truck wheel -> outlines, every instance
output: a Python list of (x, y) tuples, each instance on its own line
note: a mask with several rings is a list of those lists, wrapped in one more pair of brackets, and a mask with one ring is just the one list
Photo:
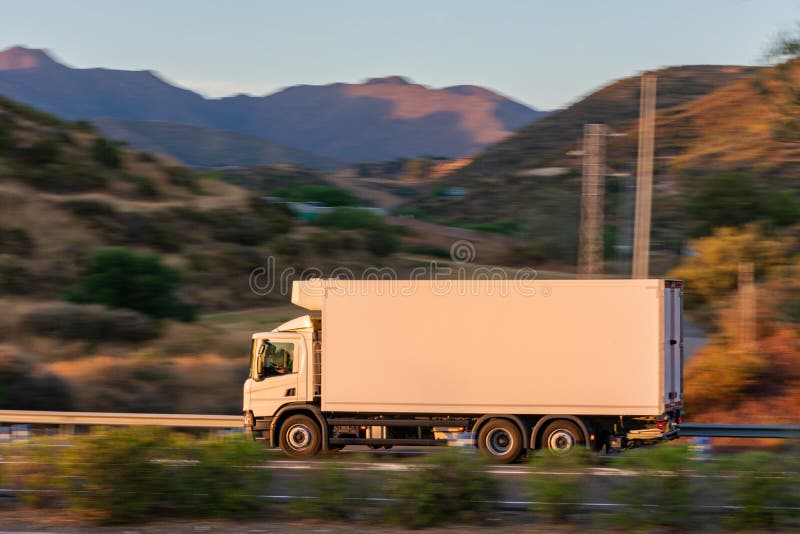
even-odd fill
[(516, 424), (511, 421), (504, 419), (492, 419), (481, 428), (478, 438), (478, 447), (482, 454), (483, 454), (492, 461), (499, 463), (510, 463), (515, 461), (521, 455), (523, 448), (523, 439), (520, 431)]
[(280, 448), (288, 455), (295, 458), (304, 458), (314, 456), (319, 451), (321, 443), (321, 437), (319, 428), (314, 420), (307, 416), (303, 415), (295, 415), (288, 418), (281, 427), (279, 440)]
[(565, 420), (556, 420), (547, 425), (542, 435), (541, 443), (541, 447), (556, 455), (564, 455), (569, 454), (584, 443), (584, 438), (582, 433), (575, 423)]

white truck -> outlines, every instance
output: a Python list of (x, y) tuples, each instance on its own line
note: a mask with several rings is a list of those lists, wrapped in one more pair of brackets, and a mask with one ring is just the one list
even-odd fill
[(319, 279), (293, 283), (292, 302), (311, 311), (270, 331), (253, 334), (250, 374), (244, 385), (244, 424), (257, 438), (295, 458), (357, 444), (374, 447), (438, 445), (467, 436), (487, 457), (499, 462), (513, 462), (528, 450), (545, 449), (560, 455), (582, 445), (595, 450), (627, 447), (677, 437), (683, 402), (682, 282), (664, 279), (527, 281), (491, 280), (379, 280), (355, 281)]

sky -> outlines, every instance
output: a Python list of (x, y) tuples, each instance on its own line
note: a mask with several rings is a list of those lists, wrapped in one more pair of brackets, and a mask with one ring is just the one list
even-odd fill
[(0, 0), (0, 49), (17, 44), (51, 50), (58, 60), (74, 67), (99, 67), (156, 71), (168, 81), (213, 97), (241, 93), (263, 95), (296, 84), (352, 83), (379, 76), (402, 75), (430, 87), (470, 84), (485, 86), (539, 109), (561, 108), (613, 80), (658, 67), (686, 64), (757, 64), (778, 32), (795, 30), (800, 19), (800, 0), (671, 0), (664, 2), (621, 0), (588, 1), (444, 0), (229, 1), (195, 0), (79, 1)]

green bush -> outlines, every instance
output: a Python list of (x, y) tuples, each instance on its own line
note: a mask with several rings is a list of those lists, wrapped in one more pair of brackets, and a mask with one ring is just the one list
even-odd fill
[(254, 466), (263, 462), (264, 456), (263, 446), (247, 436), (234, 436), (223, 438), (212, 438), (200, 441), (186, 442), (182, 447), (182, 459), (194, 462), (185, 466), (172, 469), (171, 495), (169, 499), (177, 511), (192, 516), (196, 515), (229, 516), (239, 517), (243, 514), (259, 512), (265, 506), (259, 496), (263, 491), (268, 478), (268, 471)]
[(0, 115), (0, 154), (4, 154), (9, 151), (12, 145), (12, 141), (11, 132), (13, 123), (5, 115)]
[(243, 513), (263, 510), (263, 501), (258, 497), (267, 481), (268, 470), (252, 467), (263, 460), (263, 448), (256, 442), (244, 436), (196, 440), (158, 428), (132, 427), (100, 430), (76, 439), (75, 445), (65, 454), (64, 471), (72, 483), (65, 493), (69, 507), (85, 518), (104, 523), (134, 523), (148, 520), (157, 515), (214, 516), (239, 516)]
[(147, 199), (153, 199), (161, 197), (161, 193), (155, 182), (150, 178), (145, 176), (129, 174), (123, 176), (125, 180), (133, 184), (136, 188), (136, 192), (137, 196)]
[(219, 209), (195, 214), (195, 218), (209, 226), (215, 239), (219, 241), (251, 246), (258, 245), (282, 235), (288, 231), (292, 225), (291, 216), (284, 207), (275, 206), (257, 198), (252, 198), (249, 203), (248, 209)]
[(170, 183), (186, 189), (192, 193), (199, 195), (205, 193), (196, 174), (186, 167), (179, 167), (173, 166), (165, 169), (169, 178)]
[(559, 456), (548, 453), (538, 455), (532, 460), (528, 487), (534, 501), (533, 510), (555, 523), (567, 521), (579, 508), (585, 497), (585, 479), (581, 472), (589, 466), (589, 455), (587, 451), (581, 450), (568, 455)]
[(89, 435), (76, 438), (75, 443), (65, 455), (65, 471), (73, 483), (66, 495), (68, 506), (83, 517), (95, 521), (106, 523), (126, 523), (146, 520), (170, 498), (167, 460), (175, 460), (176, 441), (165, 429), (128, 427), (96, 431)]
[(54, 193), (71, 193), (87, 191), (104, 187), (107, 183), (106, 177), (99, 173), (96, 168), (77, 162), (59, 162), (39, 166), (21, 177), (28, 183), (35, 188)]
[(0, 455), (4, 460), (4, 468), (5, 484), (8, 484), (20, 502), (30, 507), (39, 508), (53, 507), (63, 503), (63, 490), (68, 486), (63, 473), (63, 454), (66, 449), (66, 443), (56, 443), (51, 439), (34, 438), (26, 441), (6, 444), (0, 446)]
[(158, 334), (157, 324), (150, 318), (133, 310), (121, 309), (111, 309), (97, 305), (59, 304), (36, 308), (23, 315), (20, 327), (31, 334), (57, 337), (63, 339), (77, 339), (94, 341), (139, 342), (155, 338)]
[(690, 483), (691, 456), (687, 446), (660, 445), (629, 451), (614, 459), (614, 465), (633, 472), (632, 476), (621, 477), (620, 485), (612, 491), (612, 499), (624, 506), (614, 510), (613, 518), (619, 525), (628, 527), (659, 526), (678, 528), (685, 527), (697, 518), (690, 508), (696, 501), (696, 496)]
[(800, 220), (800, 209), (797, 202), (789, 191), (767, 191), (761, 186), (762, 178), (749, 173), (725, 171), (709, 176), (698, 185), (693, 178), (688, 202), (688, 212), (695, 222), (693, 232), (695, 236), (708, 235), (717, 227), (736, 227), (757, 221), (768, 221), (781, 226), (793, 224)]
[(304, 488), (310, 490), (310, 495), (303, 495), (309, 499), (301, 498), (293, 502), (290, 509), (293, 514), (302, 517), (312, 517), (322, 519), (346, 519), (352, 517), (354, 512), (357, 508), (356, 502), (350, 499), (350, 490), (355, 482), (348, 480), (346, 472), (342, 466), (334, 463), (326, 463), (309, 475), (310, 480), (305, 481)]
[(36, 141), (30, 146), (25, 149), (25, 156), (30, 162), (36, 165), (46, 165), (57, 162), (61, 153), (58, 141), (51, 138), (44, 138)]
[(485, 464), (469, 451), (449, 450), (425, 459), (421, 468), (407, 473), (391, 490), (394, 501), (389, 510), (389, 517), (393, 522), (417, 528), (450, 522), (484, 520), (492, 507), (491, 501), (498, 497), (498, 481), (485, 471)]
[(30, 277), (26, 269), (16, 256), (0, 254), (0, 295), (9, 294), (22, 294), (29, 291), (31, 283)]
[(35, 244), (29, 233), (23, 228), (13, 227), (15, 228), (8, 228), (0, 227), (0, 254), (11, 254), (23, 256), (27, 256), (31, 254), (35, 248)]
[(92, 157), (99, 163), (107, 167), (115, 169), (120, 167), (121, 163), (121, 156), (120, 151), (116, 144), (102, 137), (99, 137), (94, 140), (92, 147)]
[(67, 292), (69, 300), (79, 303), (97, 303), (112, 307), (133, 309), (154, 318), (175, 317), (184, 320), (193, 320), (193, 307), (179, 300), (175, 294), (180, 277), (177, 270), (164, 264), (158, 256), (120, 248), (99, 249), (93, 253), (88, 262), (88, 268), (76, 285)]
[(739, 529), (751, 529), (789, 527), (794, 523), (797, 527), (798, 509), (800, 505), (800, 461), (789, 454), (776, 454), (764, 452), (748, 452), (723, 460), (720, 467), (721, 475), (726, 475), (724, 491), (728, 504), (734, 507), (726, 521), (728, 526)]
[(63, 411), (72, 408), (72, 396), (68, 385), (57, 376), (45, 371), (31, 358), (17, 352), (6, 346), (0, 346), (0, 409), (33, 410), (51, 410), (56, 406)]

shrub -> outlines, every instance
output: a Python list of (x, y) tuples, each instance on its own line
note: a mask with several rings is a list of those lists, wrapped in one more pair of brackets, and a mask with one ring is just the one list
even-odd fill
[(0, 295), (7, 294), (23, 294), (29, 290), (30, 281), (30, 277), (26, 269), (17, 257), (8, 255), (0, 254)]
[(491, 507), (490, 501), (498, 495), (498, 481), (484, 470), (485, 465), (466, 451), (450, 450), (425, 459), (421, 469), (410, 472), (399, 481), (392, 490), (394, 501), (389, 512), (391, 518), (394, 522), (418, 528), (454, 521), (483, 520)]
[(74, 482), (66, 497), (71, 509), (91, 520), (107, 523), (122, 523), (146, 520), (170, 495), (166, 463), (154, 460), (174, 460), (174, 441), (165, 429), (128, 427), (96, 431), (87, 436), (77, 438), (74, 446), (66, 453), (65, 464), (66, 473)]
[(131, 427), (100, 430), (76, 439), (75, 446), (66, 454), (65, 466), (73, 484), (67, 495), (69, 506), (84, 517), (103, 523), (131, 523), (147, 520), (156, 515), (186, 515), (191, 517), (239, 514), (262, 509), (262, 501), (257, 497), (267, 480), (267, 470), (253, 469), (253, 465), (263, 460), (263, 449), (257, 442), (242, 436), (232, 439), (192, 440), (160, 428)]
[(681, 264), (670, 272), (666, 277), (685, 280), (691, 291), (686, 291), (685, 306), (689, 309), (707, 306), (725, 296), (737, 287), (739, 262), (753, 262), (756, 267), (756, 273), (759, 277), (770, 268), (785, 262), (786, 245), (777, 240), (764, 237), (757, 226), (749, 226), (743, 229), (719, 228), (715, 230), (713, 236), (697, 239), (690, 242), (690, 248), (695, 254), (684, 259)]
[(228, 242), (251, 246), (261, 244), (285, 233), (291, 228), (292, 223), (291, 216), (282, 208), (267, 203), (258, 199), (250, 199), (249, 210), (227, 209), (218, 209), (199, 214), (199, 219), (211, 226), (214, 238), (219, 241)]
[(254, 513), (263, 509), (263, 502), (258, 496), (263, 490), (268, 478), (267, 471), (253, 466), (264, 461), (263, 446), (246, 436), (235, 436), (226, 438), (212, 438), (185, 444), (183, 458), (195, 463), (172, 470), (172, 477), (170, 503), (178, 511), (191, 516), (200, 515), (226, 516), (231, 515), (237, 517), (244, 513)]
[(63, 454), (65, 443), (53, 443), (52, 439), (33, 438), (29, 440), (3, 445), (0, 452), (5, 464), (5, 474), (15, 495), (23, 504), (36, 508), (51, 507), (61, 503), (66, 482), (63, 476)]
[(121, 156), (120, 151), (116, 144), (102, 137), (99, 137), (94, 140), (92, 147), (92, 157), (99, 163), (107, 167), (115, 169), (120, 167), (121, 163)]
[(749, 529), (772, 528), (796, 524), (797, 510), (800, 506), (800, 488), (797, 483), (800, 476), (800, 462), (795, 456), (763, 452), (747, 452), (722, 461), (721, 472), (728, 475), (724, 489), (729, 504), (735, 507), (726, 520), (728, 526), (740, 529)]
[(617, 523), (627, 527), (651, 526), (684, 527), (696, 518), (689, 507), (697, 500), (690, 484), (690, 468), (691, 457), (687, 446), (660, 445), (631, 451), (614, 459), (617, 466), (634, 472), (633, 476), (622, 477), (621, 485), (612, 491), (612, 498), (625, 506), (615, 510), (613, 516)]
[(757, 391), (762, 379), (771, 366), (769, 359), (757, 353), (744, 352), (719, 340), (715, 340), (699, 351), (688, 365), (686, 371), (686, 403), (699, 413), (717, 408), (731, 407), (747, 397), (747, 393)]
[(769, 221), (775, 224), (785, 226), (797, 222), (800, 214), (797, 203), (789, 191), (766, 191), (760, 185), (761, 178), (748, 173), (725, 171), (710, 176), (697, 185), (694, 179), (688, 202), (688, 210), (695, 222), (694, 235), (707, 235), (715, 228), (727, 226), (734, 227), (757, 221)]
[(537, 456), (533, 461), (529, 481), (529, 489), (535, 503), (532, 509), (555, 523), (565, 521), (577, 511), (584, 498), (584, 480), (580, 471), (586, 468), (589, 464), (588, 451), (574, 451), (571, 455), (558, 456), (548, 453)]
[(350, 491), (355, 481), (349, 481), (343, 466), (332, 463), (326, 463), (310, 474), (310, 478), (303, 487), (311, 491), (308, 499), (298, 499), (292, 503), (291, 512), (301, 517), (313, 517), (323, 519), (346, 519), (352, 517), (357, 507), (349, 497)]
[(36, 141), (30, 146), (25, 149), (25, 156), (30, 162), (36, 165), (46, 165), (57, 162), (60, 156), (60, 151), (57, 140), (50, 138), (44, 138)]
[(6, 228), (0, 227), (0, 254), (11, 254), (25, 256), (30, 255), (35, 247), (35, 243), (26, 230), (22, 228)]
[(79, 339), (93, 341), (139, 342), (155, 338), (158, 334), (157, 325), (152, 319), (133, 310), (121, 309), (111, 309), (97, 305), (60, 304), (37, 308), (25, 314), (22, 318), (21, 324), (22, 328), (32, 334), (57, 337), (63, 339)]
[(105, 177), (97, 172), (96, 168), (76, 162), (68, 163), (53, 163), (42, 166), (34, 170), (29, 174), (22, 176), (32, 187), (46, 191), (56, 193), (70, 193), (87, 191), (100, 188), (106, 185), (107, 181)]
[(72, 397), (68, 385), (55, 375), (42, 371), (31, 359), (13, 351), (7, 347), (0, 347), (0, 409), (35, 410), (52, 410), (55, 405), (61, 409), (69, 409), (72, 405)]
[(179, 280), (178, 270), (164, 264), (158, 256), (119, 248), (99, 249), (90, 257), (87, 270), (79, 281), (68, 293), (69, 300), (80, 303), (98, 303), (113, 307), (128, 308), (156, 318), (176, 317), (182, 320), (193, 320), (193, 308), (178, 299), (175, 294)]
[(161, 193), (156, 184), (151, 178), (145, 176), (129, 174), (124, 175), (124, 179), (136, 186), (136, 194), (140, 197), (148, 199), (153, 199), (161, 197)]
[(0, 154), (4, 154), (11, 148), (12, 144), (11, 131), (13, 123), (8, 118), (3, 115), (0, 115)]
[(199, 182), (197, 175), (186, 167), (181, 167), (173, 166), (165, 169), (171, 183), (177, 186), (182, 187), (194, 194), (203, 194), (204, 192)]

